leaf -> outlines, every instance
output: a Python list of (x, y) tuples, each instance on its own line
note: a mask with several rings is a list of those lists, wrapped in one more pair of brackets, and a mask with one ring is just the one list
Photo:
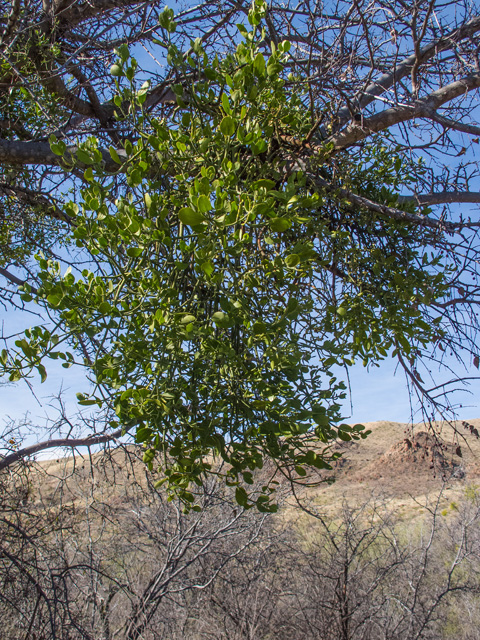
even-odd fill
[(86, 164), (93, 164), (93, 161), (89, 154), (82, 149), (77, 149), (76, 154), (77, 158), (81, 163)]
[(98, 310), (101, 313), (99, 314), (105, 315), (111, 312), (111, 305), (106, 300), (99, 305)]
[(216, 312), (212, 315), (212, 320), (218, 323), (224, 321), (226, 317), (226, 315), (224, 312), (220, 311)]
[(473, 359), (473, 365), (478, 369), (479, 369), (480, 361), (479, 357), (477, 354)]
[(125, 62), (129, 59), (130, 55), (130, 53), (128, 47), (125, 43), (122, 43), (116, 50), (115, 48), (115, 53), (120, 57), (123, 62)]
[(205, 213), (209, 211), (210, 210), (212, 206), (209, 198), (205, 195), (200, 195), (198, 199), (197, 204), (198, 209), (201, 213)]
[(272, 180), (268, 179), (261, 179), (259, 180), (258, 180), (253, 183), (253, 187), (255, 190), (260, 188), (264, 188), (268, 190), (272, 189), (276, 186), (276, 182)]
[(120, 165), (122, 164), (122, 160), (120, 158), (116, 149), (112, 146), (109, 147), (109, 152), (111, 157), (114, 162)]
[(222, 106), (225, 112), (230, 115), (232, 114), (232, 110), (230, 104), (227, 94), (224, 92), (222, 95), (221, 102), (222, 100)]
[(205, 216), (200, 212), (202, 211), (195, 210), (189, 207), (185, 207), (178, 212), (178, 216), (181, 221), (182, 222), (187, 225), (194, 226), (202, 223), (206, 220)]
[(150, 212), (152, 205), (152, 200), (151, 196), (147, 193), (144, 194), (144, 199), (147, 211)]
[(60, 306), (61, 298), (62, 297), (56, 294), (51, 294), (47, 296), (47, 300), (50, 305), (54, 307)]
[(285, 231), (291, 227), (291, 222), (289, 219), (282, 217), (273, 217), (269, 222), (270, 227), (273, 231), (280, 232)]
[(241, 487), (237, 487), (235, 493), (235, 497), (236, 501), (240, 506), (245, 507), (247, 506), (248, 502), (248, 495), (245, 490), (245, 489)]
[(196, 317), (190, 314), (187, 314), (181, 318), (180, 323), (183, 324), (183, 325), (192, 323), (196, 321)]
[(245, 37), (248, 33), (248, 31), (244, 24), (238, 23), (237, 22), (236, 26), (241, 35)]
[(139, 247), (129, 247), (126, 252), (129, 257), (136, 258), (140, 256), (143, 252), (143, 248)]
[(229, 137), (233, 135), (235, 132), (235, 122), (231, 116), (225, 116), (221, 122), (220, 125), (220, 130), (224, 135)]
[(37, 366), (37, 370), (40, 375), (41, 379), (41, 383), (43, 383), (46, 381), (47, 377), (47, 373), (45, 368), (44, 365), (40, 364)]
[(252, 143), (252, 150), (255, 156), (265, 152), (267, 150), (268, 146), (267, 142), (263, 139), (261, 139)]
[(63, 156), (66, 150), (66, 144), (62, 141), (57, 141), (56, 137), (53, 134), (49, 139), (51, 149), (54, 154), (59, 156)]
[(79, 405), (84, 406), (91, 406), (98, 403), (93, 399), (79, 399), (78, 402)]
[(296, 266), (300, 263), (300, 257), (296, 254), (290, 254), (285, 258), (285, 262), (288, 268), (293, 268)]
[(258, 76), (264, 76), (265, 74), (265, 70), (266, 66), (265, 59), (261, 52), (259, 52), (256, 56), (254, 60), (253, 66), (255, 71)]
[(208, 277), (210, 277), (214, 271), (214, 267), (213, 263), (209, 260), (201, 264), (201, 268)]

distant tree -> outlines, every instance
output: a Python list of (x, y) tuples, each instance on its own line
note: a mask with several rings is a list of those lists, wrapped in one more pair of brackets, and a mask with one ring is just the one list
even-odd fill
[[(452, 7), (432, 0), (411, 5), (354, 2), (318, 4), (211, 3), (160, 10), (156, 2), (5, 2), (2, 37), (0, 192), (3, 213), (0, 242), (5, 304), (38, 304), (46, 320), (2, 351), (2, 370), (13, 382), (37, 371), (44, 380), (49, 357), (85, 368), (96, 387), (89, 396), (80, 394), (80, 403), (96, 405), (107, 413), (104, 439), (132, 430), (146, 449), (145, 462), (162, 464), (168, 489), (191, 502), (190, 485), (218, 468), (212, 465), (211, 453), (226, 461), (228, 481), (237, 484), (236, 500), (245, 507), (251, 503), (243, 484), (252, 482), (251, 472), (271, 458), (281, 472), (304, 477), (305, 466), (328, 467), (332, 440), (364, 437), (363, 428), (344, 425), (340, 415), (347, 385), (337, 379), (339, 366), (347, 369), (358, 360), (373, 366), (391, 355), (397, 357), (429, 415), (448, 411), (447, 386), (425, 383), (432, 362), (442, 364), (446, 352), (455, 353), (461, 362), (477, 364), (478, 221), (472, 212), (453, 205), (480, 202), (477, 161), (471, 155), (480, 133), (475, 121), (480, 74), (478, 67), (480, 17), (468, 2)], [(256, 503), (260, 509), (271, 509), (268, 484)], [(0, 461), (0, 468), (27, 452), (16, 452)]]

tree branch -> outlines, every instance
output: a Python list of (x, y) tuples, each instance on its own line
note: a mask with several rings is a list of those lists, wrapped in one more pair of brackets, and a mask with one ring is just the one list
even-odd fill
[[(411, 74), (412, 69), (416, 62), (420, 65), (426, 62), (443, 51), (447, 50), (463, 39), (468, 38), (480, 31), (480, 15), (470, 21), (431, 43), (422, 49), (417, 53), (412, 54), (396, 65), (392, 71), (383, 75), (377, 80), (373, 82), (362, 91), (361, 97), (356, 100), (355, 104), (360, 111), (373, 102), (379, 96), (403, 78)], [(338, 115), (339, 121), (336, 128), (337, 131), (341, 129), (343, 125), (351, 119), (351, 112), (349, 107), (345, 106), (339, 111)]]
[(480, 136), (480, 126), (469, 124), (465, 124), (451, 119), (432, 111), (432, 113), (426, 117), (428, 117), (439, 124), (446, 128), (473, 135)]
[(33, 207), (42, 207), (42, 214), (50, 217), (59, 220), (73, 224), (73, 219), (60, 209), (55, 202), (51, 200), (43, 193), (15, 185), (0, 183), (0, 196), (13, 197), (24, 204)]
[(429, 118), (434, 111), (447, 102), (480, 87), (480, 74), (476, 73), (465, 77), (433, 92), (429, 95), (416, 101), (414, 105), (408, 105), (392, 107), (362, 120), (360, 124), (353, 123), (348, 126), (345, 131), (330, 137), (329, 141), (334, 143), (334, 148), (340, 150), (353, 145), (373, 134), (414, 118)]
[[(48, 142), (39, 142), (11, 141), (0, 138), (0, 163), (14, 165), (25, 165), (64, 166), (61, 157), (53, 153)], [(101, 150), (105, 170), (109, 172), (116, 173), (120, 167), (112, 159), (108, 151)], [(76, 144), (67, 148), (65, 156), (67, 160), (73, 160), (78, 149)], [(118, 149), (117, 152), (121, 158), (126, 158), (125, 150)], [(75, 166), (85, 166), (75, 160)]]
[(338, 188), (319, 177), (311, 178), (314, 184), (330, 193), (335, 194), (339, 197), (363, 208), (373, 211), (387, 217), (397, 220), (442, 231), (453, 232), (466, 228), (471, 228), (480, 227), (480, 222), (453, 223), (448, 221), (436, 220), (428, 217), (410, 213), (397, 208), (378, 203), (342, 188)]
[(74, 449), (83, 446), (90, 447), (99, 444), (110, 442), (128, 433), (129, 430), (119, 429), (109, 434), (104, 434), (76, 439), (62, 438), (41, 442), (21, 449), (0, 459), (0, 471), (9, 467), (20, 460), (33, 455), (39, 452), (52, 448), (69, 448)]
[(480, 192), (452, 192), (436, 193), (426, 194), (404, 195), (399, 196), (399, 204), (413, 202), (419, 206), (427, 206), (441, 204), (464, 203), (480, 203)]
[[(28, 283), (24, 280), (22, 280), (16, 276), (10, 273), (9, 271), (2, 267), (0, 267), (0, 275), (2, 275), (8, 280), (14, 284), (18, 286), (23, 286)], [(29, 285), (30, 287), (30, 291), (36, 295), (38, 294), (38, 290), (33, 286)]]

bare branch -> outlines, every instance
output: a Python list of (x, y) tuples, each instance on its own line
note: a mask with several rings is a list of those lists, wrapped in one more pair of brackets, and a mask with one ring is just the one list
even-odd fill
[[(9, 271), (2, 267), (0, 267), (0, 274), (2, 275), (8, 280), (12, 283), (18, 286), (23, 286), (28, 283), (26, 281), (19, 278), (13, 274), (12, 275)], [(30, 286), (30, 290), (35, 294), (38, 294), (38, 290), (34, 287)]]
[(360, 124), (354, 123), (350, 124), (345, 131), (333, 136), (329, 139), (337, 150), (344, 149), (357, 143), (374, 133), (388, 129), (403, 122), (417, 118), (429, 118), (431, 113), (447, 102), (480, 87), (480, 74), (472, 74), (433, 92), (429, 95), (416, 101), (414, 105), (396, 106), (369, 117), (362, 119)]
[[(420, 65), (425, 63), (440, 53), (453, 47), (461, 40), (471, 37), (480, 31), (480, 16), (477, 16), (465, 24), (455, 29), (449, 33), (426, 46), (417, 53), (414, 53), (404, 59), (391, 71), (383, 75), (377, 80), (371, 83), (366, 89), (361, 92), (361, 96), (355, 102), (360, 112), (386, 91), (405, 77), (411, 74), (414, 64)], [(348, 106), (341, 108), (338, 114), (338, 123), (335, 130), (339, 130), (347, 122), (351, 119), (351, 111)]]
[(316, 176), (313, 181), (316, 185), (330, 193), (335, 194), (342, 199), (345, 199), (363, 208), (373, 211), (387, 217), (397, 220), (442, 231), (448, 231), (452, 232), (466, 228), (471, 228), (480, 227), (480, 222), (453, 223), (448, 221), (436, 220), (428, 217), (406, 212), (400, 209), (375, 202), (365, 197), (351, 192), (343, 188), (339, 188)]
[(404, 203), (413, 202), (420, 206), (431, 206), (439, 204), (466, 203), (480, 203), (480, 192), (446, 192), (442, 193), (423, 194), (407, 195), (403, 195), (399, 196), (399, 203)]
[(69, 438), (61, 438), (45, 441), (26, 447), (6, 456), (0, 457), (0, 471), (9, 467), (13, 464), (37, 453), (53, 448), (68, 448), (75, 449), (79, 447), (91, 447), (96, 445), (114, 441), (127, 434), (129, 430), (121, 428), (109, 434), (92, 435), (85, 438), (79, 438), (75, 439)]

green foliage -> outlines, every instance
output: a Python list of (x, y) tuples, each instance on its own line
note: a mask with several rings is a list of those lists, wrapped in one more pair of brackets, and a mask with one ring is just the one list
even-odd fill
[[(269, 57), (260, 49), (263, 33), (238, 25), (242, 37), (234, 54), (210, 60), (196, 40), (188, 57), (169, 44), (169, 61), (183, 71), (194, 70), (192, 84), (174, 86), (178, 107), (170, 119), (159, 120), (142, 111), (148, 86), (135, 87), (136, 61), (123, 46), (110, 73), (117, 79), (117, 118), (135, 120), (138, 138), (124, 144), (125, 159), (112, 147), (109, 154), (126, 177), (126, 190), (114, 200), (95, 137), (80, 145), (76, 158), (84, 168), (85, 183), (79, 204), (67, 203), (64, 211), (75, 220), (73, 243), (93, 258), (79, 277), (39, 255), (41, 286), (37, 300), (59, 317), (55, 329), (35, 328), (18, 341), (3, 365), (13, 381), (35, 369), (45, 377), (44, 358), (61, 358), (67, 368), (82, 355), (84, 339), (94, 346), (94, 358), (81, 360), (97, 384), (92, 396), (79, 395), (80, 404), (113, 408), (110, 425), (136, 429), (136, 440), (145, 446), (145, 463), (161, 465), (167, 489), (190, 505), (194, 499), (189, 487), (201, 484), (204, 474), (224, 473), (228, 483), (236, 485), (236, 501), (245, 508), (255, 505), (263, 512), (276, 509), (271, 500), (272, 484), (265, 484), (261, 496), (251, 496), (244, 486), (269, 458), (283, 472), (302, 478), (306, 467), (331, 468), (331, 441), (365, 438), (364, 427), (341, 424), (341, 405), (346, 388), (335, 372), (360, 358), (365, 365), (375, 364), (394, 350), (413, 360), (417, 350), (441, 336), (439, 323), (426, 324), (421, 307), (442, 294), (444, 266), (440, 256), (425, 252), (428, 231), (378, 217), (312, 188), (306, 169), (295, 161), (295, 150), (311, 129), (301, 88), (286, 83), (282, 63), (290, 43), (272, 44)], [(407, 180), (412, 167), (404, 160), (374, 144), (362, 150), (362, 158), (336, 157), (336, 169), (362, 194), (378, 193), (386, 203), (395, 201), (394, 187)], [(311, 165), (328, 176), (332, 151), (327, 145), (311, 159)], [(248, 16), (251, 26), (259, 26), (266, 6), (257, 2)], [(59, 156), (65, 153), (65, 145), (52, 137), (51, 148)], [(161, 26), (172, 32), (171, 13), (161, 16)]]

